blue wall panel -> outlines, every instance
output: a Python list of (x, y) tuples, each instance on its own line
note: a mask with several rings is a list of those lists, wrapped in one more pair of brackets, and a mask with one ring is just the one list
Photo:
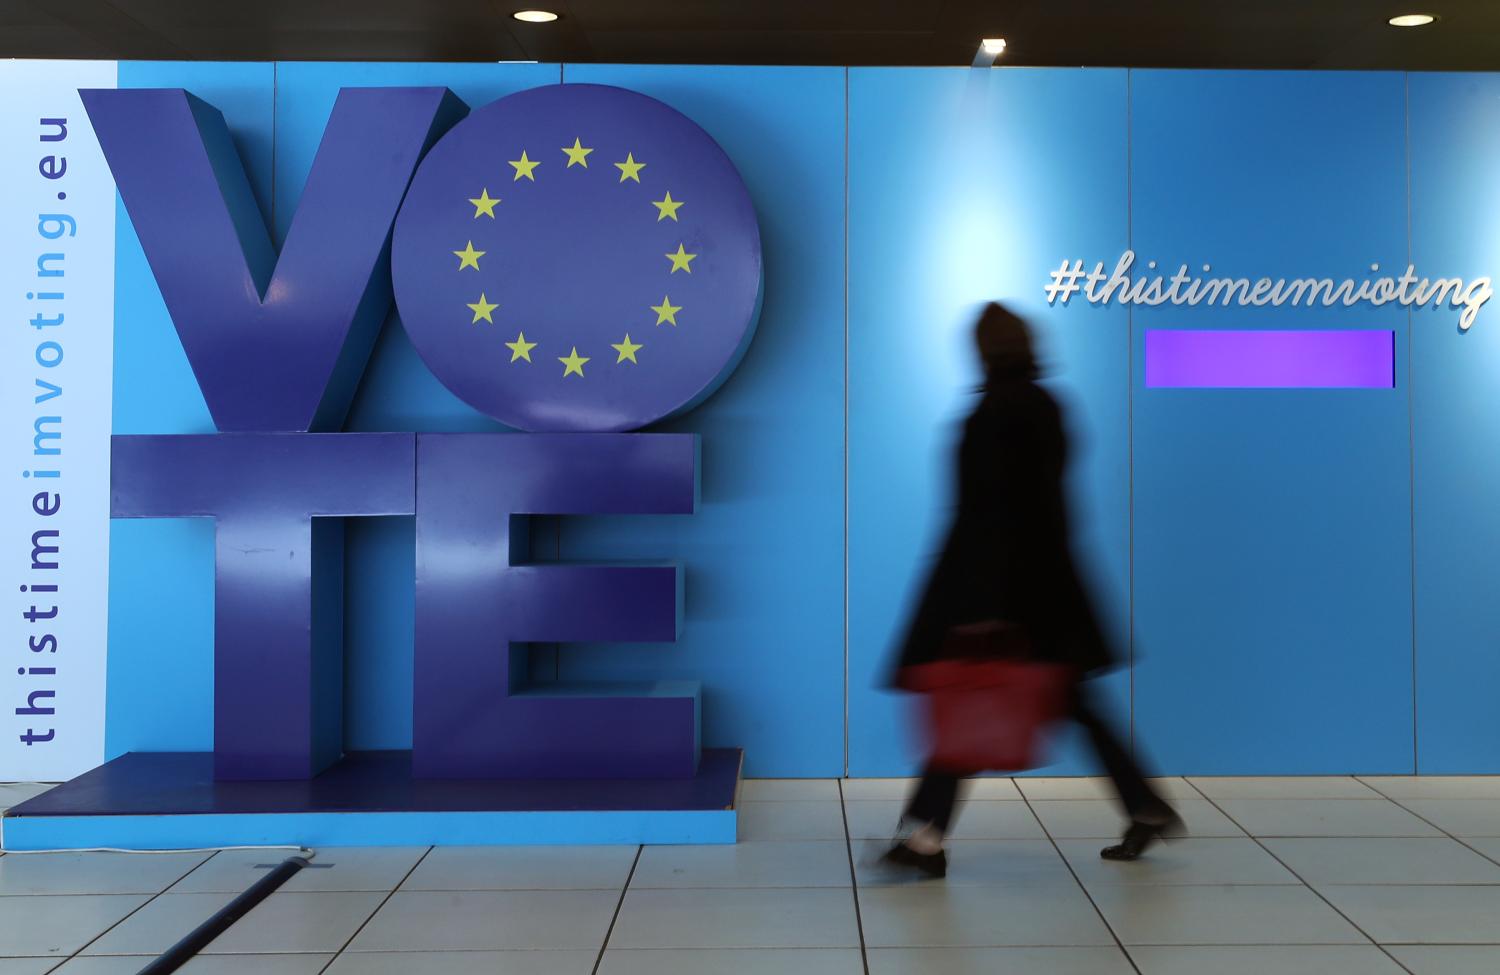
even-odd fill
[(690, 116), (723, 146), (745, 179), (759, 216), (765, 260), (765, 300), (756, 337), (737, 371), (705, 405), (658, 428), (702, 435), (702, 501), (698, 514), (679, 518), (561, 519), (561, 556), (568, 560), (679, 559), (686, 572), (684, 632), (676, 645), (569, 647), (561, 652), (561, 677), (695, 679), (703, 681), (704, 745), (743, 745), (748, 775), (837, 775), (843, 772), (843, 471), (844, 73), (843, 69), (567, 65), (565, 81), (622, 85), (659, 99)]
[[(1488, 596), (1499, 544), (1500, 312), (1489, 306), (1465, 335), (1453, 309), (1354, 308), (1048, 307), (1041, 289), (1063, 258), (1111, 263), (1128, 246), (1167, 269), (1207, 262), (1229, 276), (1363, 277), (1370, 267), (1474, 278), (1500, 269), (1500, 240), (1485, 215), (1500, 209), (1500, 76), (1089, 70), (860, 69), (573, 65), (121, 63), (121, 87), (185, 87), (223, 110), (276, 240), (285, 234), (340, 85), (447, 85), (474, 108), (513, 91), (559, 81), (619, 84), (667, 101), (706, 127), (742, 170), (761, 218), (766, 258), (766, 301), (758, 337), (738, 371), (705, 406), (659, 427), (703, 435), (703, 506), (691, 518), (541, 519), (537, 556), (573, 560), (679, 559), (687, 567), (686, 628), (679, 644), (568, 647), (534, 654), (537, 678), (701, 678), (707, 745), (745, 745), (752, 775), (904, 774), (914, 758), (902, 699), (881, 689), (890, 655), (949, 515), (951, 448), (976, 380), (966, 332), (978, 302), (1000, 297), (1035, 322), (1075, 436), (1076, 542), (1112, 637), (1137, 663), (1102, 682), (1122, 722), (1132, 719), (1144, 752), (1167, 773), (1493, 772), (1499, 770), (1500, 602)], [(111, 531), (108, 751), (211, 747), (212, 528), (206, 521), (116, 521)], [(1397, 333), (1397, 388), (1386, 390), (1168, 390), (1143, 387), (1146, 328), (1386, 328)], [(353, 522), (347, 534), (346, 743), (362, 749), (410, 745), (413, 527), (410, 518)], [(213, 426), (124, 210), (118, 227), (115, 432), (208, 432)], [(503, 430), (450, 395), (422, 365), (393, 314), (385, 324), (346, 426), (348, 430)], [(1068, 742), (1049, 772), (1089, 771), (1087, 758)]]
[[(1168, 772), (1202, 774), (1412, 772), (1411, 520), (1407, 314), (1394, 305), (1381, 308), (1145, 308), (1134, 311), (1134, 575), (1138, 660), (1135, 689), (1135, 726)], [(1133, 71), (1131, 121), (1132, 242), (1141, 262), (1154, 259), (1173, 272), (1181, 262), (1237, 276), (1362, 278), (1376, 261), (1385, 269), (1404, 269), (1407, 251), (1403, 76), (1399, 74)], [(1182, 390), (1142, 388), (1143, 330), (1175, 328), (1383, 328), (1397, 331), (1398, 388), (1382, 390)]]
[[(1500, 597), (1496, 580), (1500, 573), (1500, 330), (1500, 309), (1492, 300), (1467, 334), (1458, 331), (1454, 309), (1414, 312), (1412, 366), (1414, 398), (1418, 767), (1423, 774), (1500, 772)], [(1500, 75), (1413, 75), (1409, 78), (1412, 221), (1412, 258), (1419, 269), (1468, 279), (1500, 273), (1500, 230)]]
[[(106, 749), (109, 758), (131, 750), (207, 750), (212, 746), (213, 526), (207, 519), (116, 521), (111, 524)], [(118, 204), (113, 429), (117, 433), (213, 433), (214, 426), (125, 208)], [(206, 100), (223, 112), (259, 204), (270, 212), (274, 134), (273, 65), (269, 63), (120, 62), (118, 80), (120, 88), (181, 87)]]
[[(1082, 306), (1048, 308), (1042, 295), (1048, 272), (1065, 257), (1119, 254), (1127, 241), (1126, 72), (893, 68), (850, 70), (849, 327), (849, 730), (852, 775), (905, 773), (914, 757), (904, 702), (881, 688), (890, 657), (950, 513), (950, 469), (957, 428), (979, 379), (967, 332), (980, 301), (1002, 298), (1040, 327), (1042, 350), (1069, 418), (1075, 443), (1073, 483), (1078, 554), (1091, 572), (1108, 632), (1125, 654), (1127, 642), (1128, 467), (1128, 327), (1123, 311)], [(1089, 768), (1070, 747), (1051, 771), (1078, 772)], [(1123, 704), (1128, 675), (1111, 680), (1108, 695)]]

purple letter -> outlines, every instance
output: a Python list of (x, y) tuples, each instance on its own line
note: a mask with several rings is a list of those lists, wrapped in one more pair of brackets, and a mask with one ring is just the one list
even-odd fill
[(429, 145), (466, 110), (445, 88), (353, 88), (341, 90), (278, 260), (221, 113), (182, 89), (85, 90), (81, 96), (216, 425), (222, 431), (298, 431), (336, 428), (343, 418), (390, 300), (387, 246), (393, 221), (415, 168)]
[(307, 779), (340, 757), (342, 749), (342, 516), (411, 515), (414, 512), (414, 434), (266, 434), (115, 436), (112, 447), (112, 517), (214, 517), (216, 522), (214, 753), (216, 779)]
[(692, 513), (697, 505), (697, 438), (688, 434), (418, 434), (416, 642), (414, 770), (428, 778), (591, 778), (688, 777), (695, 773), (698, 755), (698, 684), (660, 683), (572, 688), (556, 685), (524, 686), (525, 654), (518, 642), (675, 641), (680, 621), (680, 575), (677, 567), (528, 566), (523, 516), (535, 514)]

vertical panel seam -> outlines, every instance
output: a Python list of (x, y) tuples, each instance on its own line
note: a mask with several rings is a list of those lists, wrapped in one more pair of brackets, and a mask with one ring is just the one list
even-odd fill
[[(1407, 387), (1408, 413), (1409, 509), (1411, 588), (1412, 745), (1412, 767), (1414, 775), (1420, 771), (1419, 759), (1417, 621), (1417, 568), (1415, 429), (1414, 360), (1416, 353), (1413, 309), (1409, 304), (1407, 310), (1408, 350), (1408, 382)], [(1412, 176), (1410, 72), (1403, 73), (1405, 158), (1406, 168), (1406, 223), (1409, 267), (1413, 262)]]
[(850, 571), (849, 542), (849, 431), (850, 427), (849, 394), (850, 363), (849, 352), (849, 252), (850, 155), (850, 69), (846, 66), (844, 70), (844, 140), (843, 181), (844, 185), (843, 228), (844, 271), (843, 376), (843, 649), (843, 690), (844, 704), (843, 727), (843, 776), (848, 777), (850, 773), (850, 652), (849, 625)]
[[(1136, 752), (1135, 661), (1135, 474), (1134, 439), (1134, 341), (1133, 306), (1127, 305), (1127, 500), (1127, 663), (1129, 679), (1128, 717), (1129, 745), (1132, 753)], [(1127, 250), (1133, 249), (1133, 120), (1132, 116), (1133, 70), (1126, 69), (1126, 168)]]

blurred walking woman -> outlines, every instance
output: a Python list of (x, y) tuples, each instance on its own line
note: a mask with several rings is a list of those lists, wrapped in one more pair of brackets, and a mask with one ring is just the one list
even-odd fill
[[(1063, 483), (1066, 441), (1058, 405), (1036, 381), (1039, 373), (1027, 324), (1001, 305), (991, 303), (979, 316), (974, 335), (986, 375), (982, 399), (966, 423), (958, 456), (958, 510), (940, 558), (929, 579), (901, 651), (895, 686), (914, 690), (913, 675), (950, 656), (1011, 652), (1019, 644), (1030, 661), (1067, 666), (1069, 672), (1083, 677), (1115, 663), (1083, 588), (1071, 556)], [(1071, 679), (1062, 701), (1070, 717), (1084, 726), (1131, 822), (1121, 843), (1101, 851), (1105, 858), (1133, 860), (1164, 832), (1181, 824), (1173, 810), (1154, 792), (1126, 748), (1090, 705), (1085, 687)], [(902, 818), (912, 830), (886, 854), (887, 860), (940, 877), (947, 871), (943, 839), (952, 825), (960, 779), (981, 769), (945, 767), (931, 761)]]

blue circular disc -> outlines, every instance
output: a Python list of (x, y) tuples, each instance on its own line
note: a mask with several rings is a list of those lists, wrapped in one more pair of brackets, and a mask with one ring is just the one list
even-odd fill
[(696, 405), (728, 377), (752, 338), (760, 304), (762, 267), (758, 222), (742, 178), (718, 144), (693, 121), (653, 98), (607, 85), (566, 84), (527, 90), (477, 109), (440, 139), (420, 164), (396, 222), (392, 248), (393, 281), (400, 317), (415, 347), (432, 372), (464, 402), (506, 424), (526, 431), (616, 431), (636, 429)]

